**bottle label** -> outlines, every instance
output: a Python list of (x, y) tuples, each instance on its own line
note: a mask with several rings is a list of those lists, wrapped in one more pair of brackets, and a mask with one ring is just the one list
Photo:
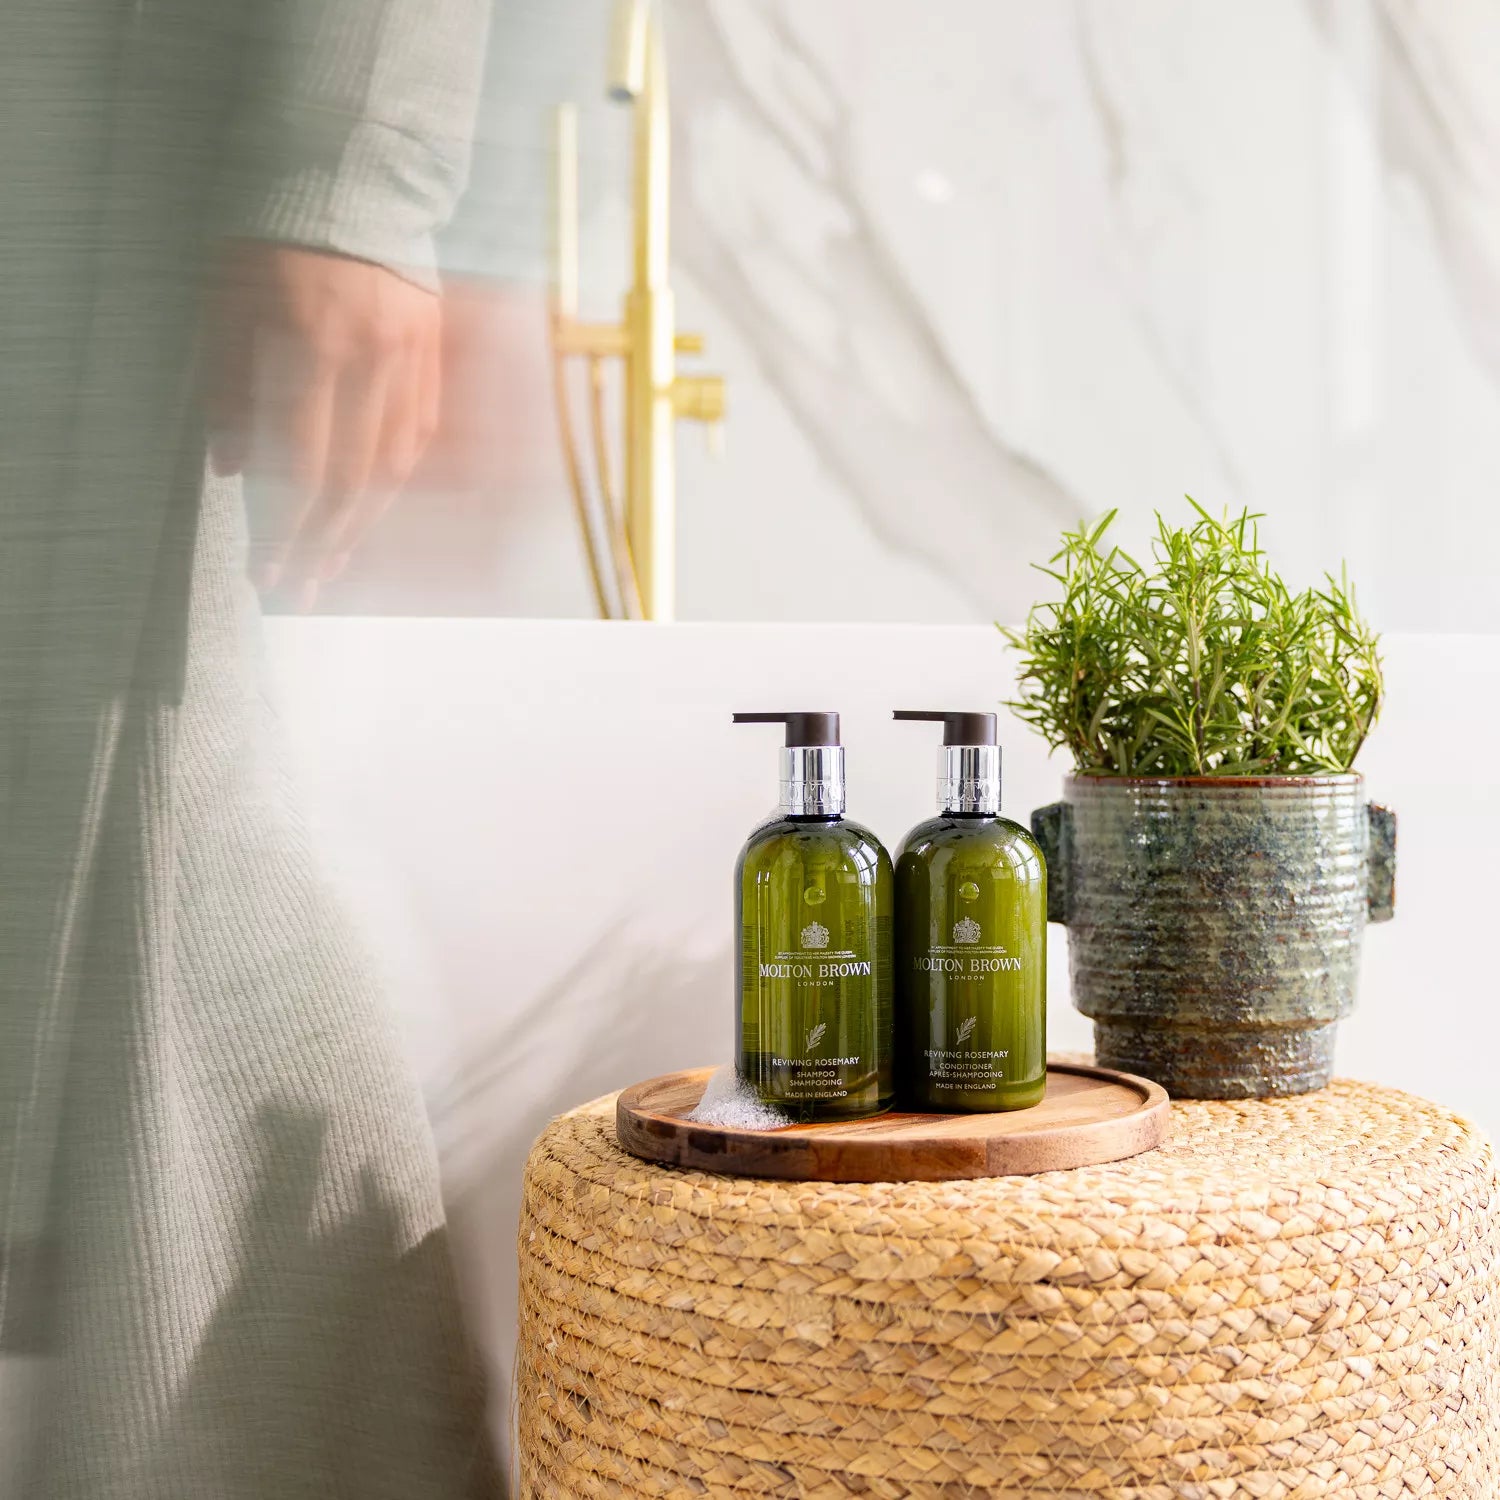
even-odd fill
[[(927, 1077), (932, 1088), (960, 1091), (1006, 1081), (1006, 1062), (1010, 1055), (1009, 1049), (976, 1051), (931, 1049), (925, 1051)], [(973, 1020), (971, 1016), (962, 1025), (970, 1025)]]
[[(827, 1022), (815, 1019), (801, 1038), (801, 1055), (794, 1057), (771, 1054), (768, 1059), (777, 1092), (784, 1098), (835, 1099), (848, 1097), (846, 1070), (860, 1070), (864, 1059), (859, 1055), (823, 1055), (830, 1034)], [(781, 952), (758, 965), (761, 980), (793, 980), (803, 994), (820, 989), (835, 990), (838, 980), (871, 976), (873, 963), (851, 950), (827, 951), (829, 931), (816, 921), (801, 931), (799, 952)]]
[(848, 1097), (846, 1070), (859, 1069), (861, 1062), (859, 1056), (789, 1059), (774, 1055), (768, 1059), (773, 1080), (780, 1096), (789, 1099), (834, 1099)]
[(737, 989), (738, 1032), (736, 1062), (740, 1074), (766, 1103), (784, 1105), (794, 1119), (843, 1118), (871, 1112), (889, 1103), (892, 1087), (892, 982), (889, 890), (879, 852), (843, 830), (795, 829), (780, 838), (754, 881), (742, 875), (740, 890), (741, 950)]
[(954, 956), (940, 951), (915, 956), (913, 960), (914, 972), (937, 973), (960, 980), (967, 978), (977, 980), (999, 973), (1022, 972), (1022, 963), (1019, 957), (1004, 954), (1002, 950), (997, 952)]
[(941, 977), (949, 996), (947, 1036), (930, 1035), (933, 1045), (922, 1049), (927, 1086), (933, 1093), (979, 1091), (1008, 1081), (1012, 1049), (992, 1045), (1000, 1037), (978, 1037), (978, 1015), (962, 1013), (971, 1005), (983, 1010), (994, 1004), (993, 984), (998, 976), (1023, 974), (1023, 959), (1000, 944), (985, 944), (980, 923), (967, 915), (953, 924), (951, 944), (935, 944), (912, 955), (913, 973)]
[(773, 961), (759, 963), (759, 974), (762, 979), (796, 980), (805, 984), (829, 983), (840, 978), (868, 976), (872, 974), (872, 963), (867, 960), (860, 960), (850, 955), (831, 955), (828, 959), (813, 963), (780, 955)]

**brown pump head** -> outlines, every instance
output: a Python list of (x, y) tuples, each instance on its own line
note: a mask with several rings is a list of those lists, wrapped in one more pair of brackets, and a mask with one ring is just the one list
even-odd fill
[(897, 710), (892, 714), (895, 720), (941, 722), (944, 726), (944, 746), (965, 746), (998, 745), (997, 716), (994, 712), (926, 711)]
[(786, 727), (785, 745), (790, 748), (831, 746), (840, 745), (840, 718), (838, 712), (818, 711), (794, 711), (790, 712), (737, 712), (733, 714), (733, 723), (784, 723)]

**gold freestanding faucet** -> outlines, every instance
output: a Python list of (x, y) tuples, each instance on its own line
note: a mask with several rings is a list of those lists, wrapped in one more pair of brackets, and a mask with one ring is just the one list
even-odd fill
[[(680, 417), (705, 422), (716, 436), (725, 411), (725, 388), (721, 376), (676, 373), (676, 354), (702, 352), (702, 336), (676, 332), (673, 296), (668, 280), (670, 144), (666, 59), (658, 0), (622, 0), (615, 15), (609, 86), (610, 97), (634, 105), (633, 198), (633, 276), (619, 324), (586, 323), (577, 317), (578, 267), (577, 114), (570, 103), (558, 107), (555, 250), (551, 323), (556, 393), (565, 458), (601, 616), (672, 620), (675, 607), (675, 422)], [(583, 357), (588, 363), (594, 487), (589, 488), (575, 444), (567, 372), (570, 357)], [(606, 361), (615, 358), (624, 363), (624, 485), (615, 484), (605, 428)]]

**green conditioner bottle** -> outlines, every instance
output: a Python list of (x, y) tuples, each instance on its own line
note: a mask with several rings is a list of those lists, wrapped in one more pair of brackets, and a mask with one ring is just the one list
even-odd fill
[(736, 864), (734, 901), (740, 951), (736, 1000), (738, 1074), (761, 1100), (800, 1122), (846, 1120), (884, 1111), (894, 1100), (892, 959), (893, 871), (889, 854), (871, 833), (845, 818), (844, 755), (836, 712), (789, 713), (736, 713), (735, 723), (785, 723), (778, 813), (752, 832)]
[(985, 1112), (1026, 1108), (1042, 1102), (1046, 1084), (1046, 868), (1041, 850), (1024, 828), (1000, 815), (1000, 754), (994, 713), (896, 711), (895, 719), (941, 721), (945, 729), (939, 776), (939, 815), (914, 827), (903, 844), (896, 863), (897, 1074), (902, 1106), (937, 1112)]

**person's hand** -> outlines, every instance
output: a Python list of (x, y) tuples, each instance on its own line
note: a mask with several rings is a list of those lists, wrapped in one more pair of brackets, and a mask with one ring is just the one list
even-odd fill
[(210, 430), (210, 461), (218, 474), (241, 473), (249, 463), (271, 475), (283, 505), (269, 535), (252, 547), (252, 576), (259, 589), (284, 588), (306, 609), (320, 585), (342, 571), (351, 548), (409, 477), (436, 427), (439, 407), (441, 307), (437, 296), (374, 264), (338, 255), (267, 242), (237, 241), (226, 246), (210, 290), (204, 349), (204, 398)]

